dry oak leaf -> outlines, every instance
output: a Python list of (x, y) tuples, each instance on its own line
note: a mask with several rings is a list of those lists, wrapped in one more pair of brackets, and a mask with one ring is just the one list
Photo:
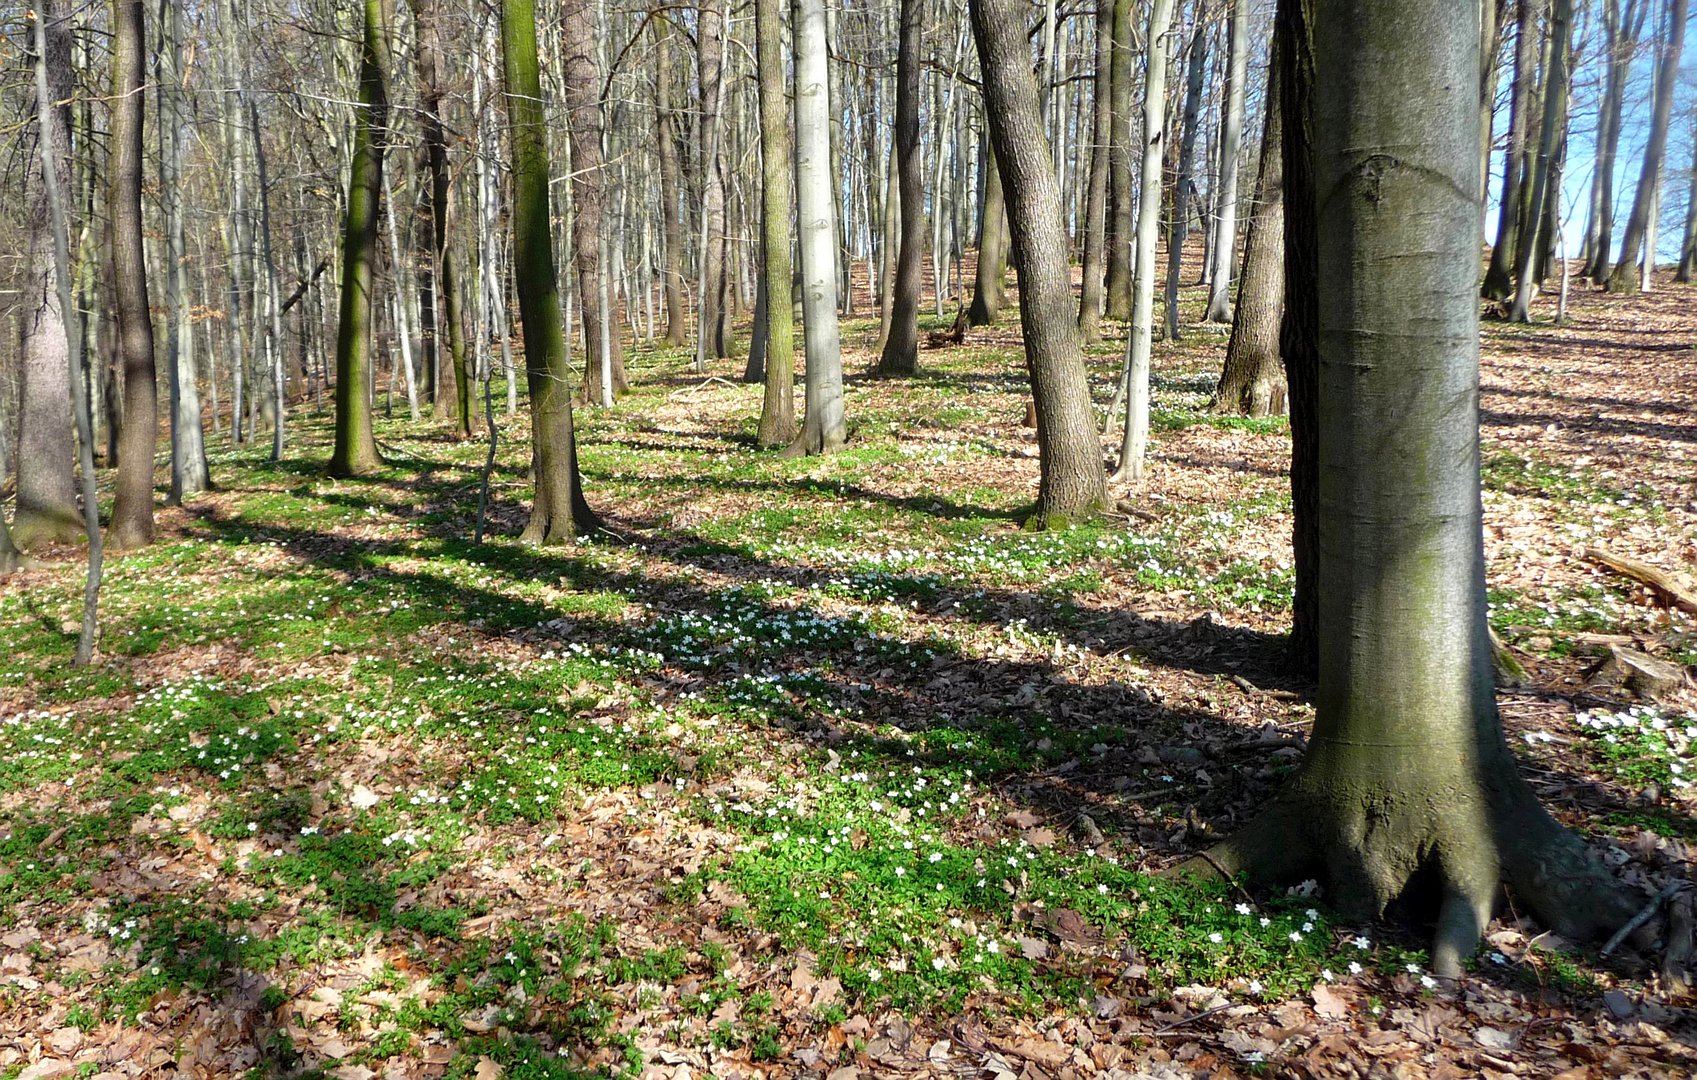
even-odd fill
[(1312, 997), (1315, 1014), (1326, 1019), (1340, 1019), (1347, 1015), (1348, 1009), (1347, 1002), (1327, 985), (1320, 983), (1315, 985), (1312, 991)]

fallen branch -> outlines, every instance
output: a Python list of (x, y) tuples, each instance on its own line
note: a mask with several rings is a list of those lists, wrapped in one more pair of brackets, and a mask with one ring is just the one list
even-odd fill
[(1670, 884), (1657, 894), (1630, 920), (1617, 931), (1601, 949), (1600, 955), (1606, 957), (1611, 953), (1633, 932), (1646, 923), (1663, 903), (1674, 896), (1687, 883), (1679, 881)]
[(725, 378), (717, 376), (710, 376), (702, 382), (696, 385), (675, 390), (670, 393), (668, 397), (690, 396), (714, 383), (721, 383), (733, 389), (741, 389), (738, 385)]
[(1663, 604), (1693, 614), (1697, 614), (1697, 593), (1679, 583), (1672, 575), (1655, 567), (1637, 560), (1617, 555), (1595, 547), (1582, 547), (1578, 553), (1581, 558), (1598, 564), (1647, 586)]

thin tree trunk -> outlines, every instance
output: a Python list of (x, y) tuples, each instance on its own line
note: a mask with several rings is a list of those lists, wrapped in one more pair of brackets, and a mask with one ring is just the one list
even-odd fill
[(1188, 84), (1182, 123), (1180, 148), (1171, 202), (1172, 216), (1168, 224), (1168, 262), (1165, 292), (1164, 315), (1167, 340), (1179, 341), (1179, 292), (1183, 250), (1189, 231), (1192, 176), (1195, 145), (1204, 86), (1206, 59), (1206, 22), (1198, 16), (1187, 57)]
[(784, 452), (787, 457), (840, 451), (846, 438), (836, 290), (837, 282), (835, 208), (829, 134), (828, 49), (824, 0), (794, 0), (792, 20), (795, 60), (795, 161), (799, 247), (803, 294), (805, 361), (805, 418), (800, 435)]
[(895, 123), (895, 164), (900, 186), (900, 235), (895, 274), (891, 323), (876, 369), (882, 375), (907, 376), (918, 371), (918, 311), (921, 301), (924, 234), (924, 197), (921, 172), (919, 116), (921, 35), (923, 26), (923, 5), (921, 0), (900, 0), (900, 16), (896, 72), (897, 88)]
[(372, 380), (371, 328), (380, 201), (383, 190), (383, 160), (387, 140), (388, 12), (382, 0), (364, 0), (359, 87), (343, 244), (341, 293), (337, 337), (335, 401), (335, 444), (327, 470), (331, 476), (351, 477), (369, 474), (383, 466), (373, 434), (370, 396)]
[(1548, 235), (1541, 233), (1553, 161), (1566, 113), (1563, 101), (1568, 90), (1568, 38), (1572, 17), (1572, 0), (1554, 0), (1549, 27), (1549, 58), (1546, 71), (1542, 129), (1533, 172), (1530, 205), (1534, 210), (1522, 227), (1516, 257), (1516, 290), (1510, 317), (1513, 322), (1529, 322), (1541, 241)]
[(1103, 284), (1109, 164), (1113, 134), (1112, 84), (1113, 32), (1113, 0), (1098, 0), (1095, 25), (1096, 43), (1095, 71), (1093, 77), (1093, 132), (1085, 211), (1082, 280), (1078, 322), (1081, 339), (1086, 346), (1098, 343), (1101, 338), (1100, 324), (1103, 302)]
[(180, 506), (184, 497), (205, 491), (209, 485), (209, 471), (205, 453), (200, 402), (197, 387), (185, 286), (186, 262), (182, 184), (182, 137), (181, 0), (161, 0), (161, 31), (158, 97), (160, 153), (160, 187), (163, 222), (167, 321), (165, 342), (171, 419), (171, 484), (167, 504)]
[(987, 146), (985, 157), (985, 193), (981, 210), (978, 258), (976, 269), (973, 300), (968, 315), (970, 324), (977, 326), (992, 324), (1005, 301), (1005, 278), (1008, 261), (1008, 227), (1003, 186), (997, 157), (993, 146)]
[(762, 272), (755, 332), (763, 344), (764, 399), (756, 435), (760, 446), (786, 445), (797, 437), (793, 382), (794, 359), (792, 297), (790, 168), (792, 156), (783, 47), (782, 0), (756, 0), (756, 26), (762, 168)]
[(728, 54), (729, 37), (722, 12), (704, 5), (699, 11), (698, 56), (702, 123), (706, 153), (700, 154), (701, 209), (698, 296), (698, 328), (697, 373), (706, 373), (706, 359), (729, 356), (727, 332), (729, 294), (726, 252), (725, 184), (722, 164), (723, 128), (723, 72)]
[[(426, 365), (435, 384), (434, 408), (437, 419), (452, 419), (455, 436), (468, 439), (476, 428), (474, 394), (464, 339), (461, 288), (449, 219), (453, 196), (445, 127), (441, 115), (441, 102), (446, 93), (442, 83), (439, 9), (436, 0), (412, 0), (417, 28), (416, 53), (422, 97), (421, 120), (429, 182), (422, 186), (425, 229), (431, 255), (422, 272), (421, 304), (428, 303), (430, 310), (422, 315), (426, 346)], [(436, 331), (440, 304), (440, 324), (447, 337), (448, 357), (441, 357)], [(446, 359), (452, 372), (441, 370)]]
[(1152, 0), (1147, 35), (1140, 191), (1132, 313), (1125, 378), (1128, 396), (1119, 465), (1112, 479), (1116, 481), (1138, 481), (1144, 476), (1149, 417), (1149, 382), (1153, 332), (1153, 303), (1155, 272), (1155, 243), (1160, 213), (1161, 164), (1165, 142), (1164, 109), (1169, 28), (1174, 18), (1175, 0)]
[[(1622, 242), (1621, 253), (1607, 284), (1608, 291), (1615, 293), (1630, 293), (1638, 290), (1641, 284), (1634, 272), (1640, 248), (1651, 229), (1651, 216), (1659, 186), (1659, 176), (1665, 151), (1688, 10), (1688, 0), (1669, 0), (1669, 27), (1661, 48), (1655, 82), (1650, 131), (1645, 148), (1642, 168), (1632, 210)], [(1646, 260), (1653, 265), (1655, 254), (1652, 248), (1645, 253)]]
[(1132, 12), (1134, 0), (1114, 0), (1112, 19), (1111, 105), (1112, 115), (1112, 136), (1110, 146), (1110, 213), (1105, 241), (1106, 276), (1105, 285), (1107, 318), (1119, 321), (1128, 320), (1131, 311), (1133, 262), (1132, 247), (1134, 232), (1133, 218), (1132, 155), (1135, 141), (1133, 115)]
[(1538, 26), (1545, 0), (1517, 0), (1518, 6), (1514, 73), (1511, 94), (1509, 139), (1505, 159), (1505, 172), (1498, 212), (1498, 230), (1482, 292), (1487, 298), (1501, 300), (1511, 296), (1514, 285), (1514, 256), (1516, 252), (1523, 195), (1521, 188), (1523, 176), (1527, 171), (1529, 124), (1538, 59)]
[(1606, 285), (1612, 269), (1613, 232), (1617, 163), (1626, 85), (1634, 53), (1652, 2), (1648, 0), (1630, 0), (1623, 13), (1618, 0), (1604, 0), (1604, 16), (1608, 57), (1603, 97), (1599, 107), (1599, 127), (1592, 193), (1592, 210), (1595, 220), (1595, 232), (1588, 232), (1589, 260), (1583, 273), (1599, 285)]
[(672, 105), (672, 40), (674, 32), (669, 18), (662, 14), (654, 19), (656, 39), (655, 102), (656, 149), (660, 179), (661, 216), (663, 232), (663, 258), (662, 277), (666, 318), (665, 342), (670, 348), (682, 347), (687, 341), (687, 317), (683, 296), (683, 241), (679, 210), (679, 173), (676, 155), (676, 121)]
[(113, 16), (113, 99), (111, 125), (111, 192), (109, 196), (111, 280), (114, 289), (117, 349), (124, 375), (123, 414), (119, 472), (108, 540), (119, 550), (144, 547), (154, 540), (154, 456), (158, 435), (154, 348), (144, 253), (142, 205), (145, 86), (145, 29), (143, 0), (119, 0)]
[(1680, 249), (1680, 257), (1675, 278), (1678, 283), (1691, 283), (1697, 268), (1697, 129), (1692, 132), (1693, 146), (1693, 161), (1690, 171), (1690, 186), (1688, 190), (1687, 211)]
[(1100, 444), (1092, 417), (1088, 383), (1074, 317), (1067, 242), (1058, 184), (1044, 131), (1039, 92), (1028, 63), (1023, 0), (971, 0), (970, 13), (979, 51), (991, 137), (996, 147), (998, 167), (1006, 171), (1009, 222), (1016, 251), (1022, 329), (1035, 406), (1040, 463), (1039, 493), (1032, 519), (1047, 527), (1063, 527), (1106, 508), (1106, 492)]
[[(595, 54), (597, 38), (591, 0), (563, 0), (560, 9), (559, 45), (563, 52), (565, 103), (570, 130), (569, 161), (573, 205), (572, 252), (582, 304), (580, 316), (585, 359), (582, 389), (584, 401), (604, 402), (629, 391), (611, 325), (614, 316), (605, 288), (602, 244), (604, 228), (605, 172), (603, 165), (600, 79)], [(604, 370), (611, 374), (611, 387), (604, 387)]]
[(521, 314), (532, 422), (532, 444), (535, 493), (531, 516), (521, 539), (527, 543), (547, 545), (568, 541), (580, 531), (593, 532), (600, 524), (584, 498), (577, 462), (570, 371), (551, 242), (547, 130), (541, 90), (535, 9), (532, 0), (501, 0), (501, 42), (506, 88), (513, 177), (513, 266)]
[(1250, 29), (1249, 24), (1249, 0), (1229, 0), (1228, 51), (1224, 110), (1221, 118), (1219, 148), (1219, 192), (1215, 224), (1216, 239), (1214, 244), (1207, 321), (1222, 323), (1232, 321), (1229, 298), (1235, 260), (1238, 204), (1238, 161), (1241, 149)]
[(1214, 408), (1244, 415), (1265, 416), (1286, 411), (1286, 383), (1280, 363), (1280, 325), (1285, 305), (1283, 146), (1281, 105), (1282, 59), (1275, 40), (1269, 70), (1259, 172), (1245, 245), (1243, 268), (1222, 375), (1215, 393)]

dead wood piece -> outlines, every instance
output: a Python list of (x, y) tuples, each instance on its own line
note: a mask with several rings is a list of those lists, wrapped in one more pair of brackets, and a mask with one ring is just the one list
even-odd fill
[(1661, 966), (1661, 976), (1664, 986), (1673, 994), (1682, 994), (1688, 990), (1694, 939), (1694, 924), (1692, 900), (1690, 893), (1675, 896), (1668, 904), (1668, 921), (1664, 938), (1666, 943)]
[(1605, 657), (1586, 672), (1587, 679), (1592, 685), (1601, 684), (1616, 687), (1622, 687), (1647, 700), (1663, 700), (1684, 685), (1684, 671), (1680, 665), (1654, 657), (1637, 650), (1613, 644)]
[(1580, 548), (1581, 557), (1634, 580), (1650, 588), (1664, 606), (1673, 607), (1697, 615), (1697, 592), (1679, 581), (1670, 573), (1640, 561), (1611, 553), (1596, 547)]

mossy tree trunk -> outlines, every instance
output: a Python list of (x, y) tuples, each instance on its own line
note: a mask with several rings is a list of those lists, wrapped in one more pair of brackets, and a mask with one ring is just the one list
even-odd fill
[(107, 542), (121, 551), (150, 545), (154, 536), (154, 457), (158, 436), (156, 370), (144, 248), (142, 203), (145, 88), (145, 25), (143, 0), (119, 0), (113, 12), (113, 96), (111, 125), (110, 254), (115, 316), (115, 343), (123, 373), (123, 417), (116, 493)]
[(1314, 69), (1331, 74), (1314, 85), (1313, 168), (1319, 213), (1317, 283), (1329, 302), (1319, 308), (1320, 558), (1326, 589), (1319, 608), (1320, 675), (1313, 736), (1301, 769), (1272, 810), (1209, 854), (1218, 866), (1260, 884), (1320, 876), (1332, 903), (1352, 918), (1374, 918), (1399, 899), (1436, 920), (1433, 967), (1452, 978), (1477, 945), (1502, 882), (1512, 885), (1517, 903), (1562, 935), (1579, 938), (1622, 924), (1639, 906), (1572, 835), (1551, 820), (1521, 777), (1498, 718), (1486, 610), (1478, 436), (1478, 308), (1474, 284), (1479, 216), (1478, 110), (1472, 98), (1452, 91), (1478, 77), (1478, 6), (1431, 0), (1361, 5), (1350, 0), (1310, 0)]
[(371, 328), (383, 166), (388, 115), (388, 11), (383, 0), (364, 0), (360, 71), (347, 205), (343, 232), (342, 277), (337, 335), (334, 448), (327, 469), (331, 476), (352, 477), (373, 473), (383, 465), (373, 434), (371, 406), (372, 380)]
[(791, 163), (793, 152), (790, 136), (786, 72), (783, 53), (782, 0), (756, 0), (756, 26), (762, 168), (763, 265), (761, 318), (755, 332), (763, 337), (764, 397), (756, 435), (761, 446), (781, 446), (793, 441), (797, 433), (794, 405), (793, 272), (791, 261)]
[(1038, 85), (1025, 58), (1029, 53), (1021, 0), (972, 0), (970, 14), (980, 58), (989, 127), (1001, 171), (1018, 276), (1021, 322), (1036, 411), (1041, 480), (1033, 524), (1060, 525), (1101, 512), (1107, 501), (1100, 443), (1096, 432), (1071, 293), (1067, 239), (1058, 184), (1045, 136)]

